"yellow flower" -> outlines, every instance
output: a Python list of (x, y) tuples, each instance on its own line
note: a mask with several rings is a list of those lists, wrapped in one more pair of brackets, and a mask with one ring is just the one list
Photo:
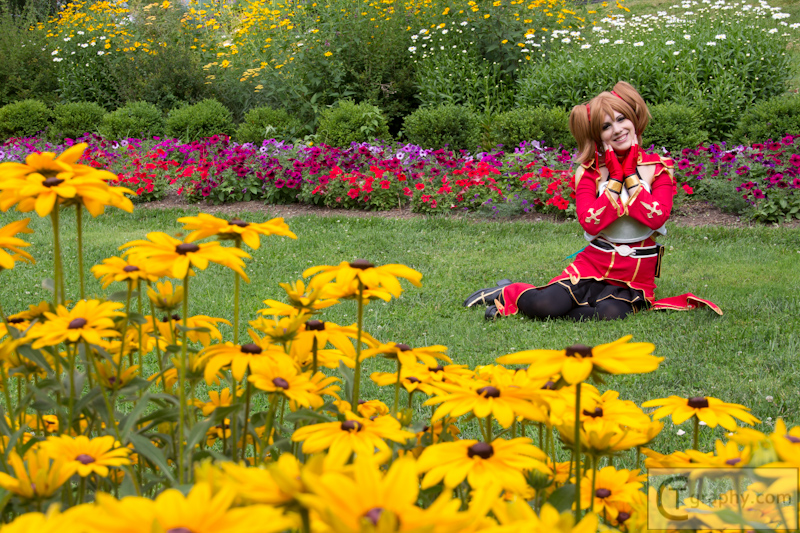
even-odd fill
[(205, 378), (207, 383), (211, 383), (223, 367), (230, 365), (233, 377), (238, 381), (242, 380), (246, 371), (250, 368), (253, 362), (263, 358), (272, 358), (287, 357), (285, 353), (270, 343), (268, 339), (259, 338), (251, 329), (249, 333), (253, 342), (241, 345), (235, 345), (229, 342), (219, 345), (210, 346), (202, 350), (199, 355), (205, 366)]
[(527, 438), (517, 438), (512, 440), (496, 439), (490, 443), (473, 440), (462, 440), (438, 443), (427, 447), (419, 458), (417, 466), (420, 474), (426, 473), (420, 486), (424, 489), (431, 487), (442, 481), (447, 488), (454, 488), (466, 479), (472, 488), (485, 487), (494, 483), (499, 483), (503, 489), (518, 493), (524, 492), (527, 487), (524, 470), (536, 470), (549, 475), (551, 471), (544, 463), (546, 455)]
[(595, 480), (594, 491), (592, 481), (593, 471), (587, 471), (581, 483), (581, 508), (586, 509), (593, 508), (594, 512), (600, 515), (616, 518), (619, 511), (619, 504), (631, 502), (636, 494), (642, 487), (642, 483), (638, 479), (638, 472), (623, 469), (617, 470), (612, 466), (607, 466), (597, 471)]
[(233, 219), (229, 221), (201, 212), (197, 217), (181, 217), (177, 221), (184, 224), (184, 230), (193, 231), (186, 238), (186, 242), (192, 242), (216, 235), (220, 240), (231, 239), (238, 243), (243, 242), (252, 249), (260, 249), (260, 235), (272, 235), (287, 236), (297, 240), (296, 235), (290, 231), (288, 226), (282, 218), (275, 218), (263, 223), (249, 223), (239, 219)]
[(131, 450), (120, 446), (112, 436), (103, 436), (92, 439), (82, 435), (74, 438), (69, 436), (51, 436), (40, 445), (56, 460), (65, 460), (63, 468), (71, 475), (75, 473), (82, 477), (86, 477), (94, 473), (101, 477), (107, 477), (109, 473), (109, 467), (117, 467), (131, 464), (128, 456)]
[(338, 378), (325, 376), (321, 371), (312, 376), (311, 372), (301, 373), (294, 362), (288, 357), (284, 355), (279, 357), (258, 360), (251, 363), (251, 372), (247, 380), (257, 389), (273, 394), (279, 394), (287, 398), (290, 402), (290, 409), (297, 410), (300, 406), (314, 409), (322, 406), (324, 402), (322, 395), (332, 396), (339, 400), (337, 393), (339, 387), (331, 384), (339, 380)]
[(402, 366), (409, 366), (419, 361), (431, 367), (435, 367), (439, 365), (437, 359), (451, 363), (452, 361), (448, 356), (443, 353), (447, 350), (447, 346), (437, 345), (426, 347), (414, 348), (402, 343), (388, 342), (390, 343), (381, 343), (373, 347), (362, 352), (362, 360), (377, 355), (381, 355), (389, 359), (399, 360)]
[[(208, 402), (196, 399), (192, 402), (194, 406), (201, 410), (202, 414), (207, 417), (211, 415), (218, 407), (226, 407), (232, 405), (234, 399), (232, 394), (230, 388), (225, 388), (220, 391), (212, 390), (208, 390), (209, 400)], [(237, 391), (237, 397), (240, 397), (243, 391)]]
[(292, 435), (292, 441), (297, 442), (303, 442), (302, 451), (307, 454), (328, 450), (328, 454), (325, 460), (325, 464), (332, 467), (344, 465), (353, 453), (358, 455), (369, 456), (377, 454), (379, 459), (385, 460), (392, 454), (386, 440), (402, 443), (416, 435), (412, 433), (401, 429), (400, 423), (394, 418), (390, 416), (380, 416), (374, 419), (361, 418), (352, 413), (346, 413), (346, 421), (314, 424), (296, 429)]
[(687, 398), (676, 396), (665, 398), (647, 401), (642, 404), (643, 407), (652, 407), (661, 406), (652, 415), (653, 419), (657, 420), (671, 414), (673, 424), (678, 425), (695, 416), (701, 421), (706, 423), (709, 427), (713, 428), (719, 425), (730, 431), (735, 431), (738, 426), (734, 418), (738, 419), (749, 425), (761, 422), (748, 412), (749, 408), (739, 404), (727, 403), (713, 397), (695, 397)]
[(112, 356), (113, 362), (103, 359), (97, 361), (95, 376), (99, 384), (108, 389), (113, 390), (122, 388), (129, 384), (139, 373), (139, 365), (126, 366), (122, 364), (124, 356), (117, 353)]
[(22, 220), (10, 223), (0, 228), (0, 270), (7, 269), (13, 269), (16, 261), (27, 261), (33, 263), (35, 262), (32, 256), (20, 248), (30, 246), (30, 244), (14, 236), (19, 233), (33, 233), (33, 230), (27, 227), (27, 223), (31, 220), (27, 218)]
[(64, 342), (75, 343), (83, 339), (90, 344), (103, 345), (103, 337), (120, 336), (119, 332), (115, 330), (114, 317), (124, 316), (123, 312), (118, 311), (124, 304), (116, 302), (101, 302), (97, 300), (81, 300), (71, 310), (67, 310), (63, 305), (59, 305), (55, 313), (45, 312), (46, 322), (35, 324), (28, 333), (29, 338), (36, 339), (32, 346), (35, 350), (45, 346), (52, 346)]
[(317, 313), (322, 309), (332, 306), (340, 302), (330, 295), (332, 286), (328, 285), (324, 285), (313, 289), (309, 287), (310, 292), (306, 293), (306, 287), (302, 280), (297, 280), (294, 285), (287, 283), (279, 283), (287, 294), (289, 301), (289, 305), (275, 300), (265, 300), (262, 302), (270, 307), (259, 310), (259, 313), (268, 316), (294, 316), (299, 314), (312, 315)]
[(503, 356), (496, 360), (502, 364), (527, 364), (531, 365), (528, 371), (531, 375), (546, 378), (559, 374), (566, 383), (573, 384), (584, 381), (591, 376), (596, 380), (601, 381), (601, 374), (624, 374), (650, 372), (655, 371), (663, 359), (651, 355), (655, 347), (650, 343), (627, 343), (633, 337), (629, 335), (611, 343), (590, 347), (579, 345), (572, 346), (563, 350), (529, 350)]
[(248, 282), (249, 279), (243, 270), (244, 264), (243, 258), (250, 258), (249, 254), (237, 248), (223, 247), (217, 242), (197, 244), (178, 240), (162, 232), (152, 232), (147, 234), (148, 240), (137, 240), (124, 244), (120, 249), (128, 248), (124, 255), (137, 257), (136, 262), (145, 261), (152, 270), (160, 270), (169, 271), (172, 277), (181, 279), (185, 278), (191, 267), (205, 270), (210, 262), (216, 263), (231, 269)]
[(171, 281), (157, 282), (155, 291), (152, 287), (148, 287), (147, 292), (148, 297), (156, 309), (158, 309), (170, 312), (181, 306), (184, 292), (183, 286), (173, 286)]
[(113, 281), (125, 281), (137, 284), (141, 281), (146, 281), (151, 282), (155, 281), (164, 273), (160, 271), (153, 271), (148, 268), (146, 261), (135, 262), (127, 261), (117, 256), (103, 259), (102, 264), (93, 266), (91, 269), (96, 278), (101, 279), (102, 287), (105, 290)]
[(393, 295), (397, 299), (403, 290), (397, 277), (406, 279), (416, 286), (421, 287), (422, 274), (404, 265), (392, 264), (377, 267), (368, 261), (359, 259), (350, 263), (344, 261), (337, 266), (315, 266), (303, 271), (303, 277), (315, 276), (309, 282), (309, 288), (317, 288), (335, 280), (335, 290), (340, 298), (357, 297), (359, 282), (363, 285), (365, 298), (375, 297), (389, 301)]
[(595, 533), (598, 529), (598, 516), (593, 513), (587, 513), (579, 523), (575, 524), (574, 512), (568, 511), (560, 513), (549, 503), (544, 504), (538, 516), (528, 502), (519, 498), (510, 502), (498, 501), (492, 508), (492, 512), (501, 524), (497, 526), (480, 529), (481, 533), (528, 533), (533, 532), (562, 533)]
[(53, 462), (49, 454), (40, 446), (35, 445), (26, 452), (24, 460), (13, 450), (9, 453), (8, 465), (14, 473), (14, 477), (0, 472), (0, 487), (22, 498), (29, 499), (47, 498), (58, 490), (72, 475), (73, 471), (65, 468), (66, 459), (60, 458)]
[(63, 514), (58, 512), (57, 505), (53, 505), (46, 514), (37, 512), (29, 512), (18, 516), (12, 521), (2, 527), (3, 533), (83, 533), (81, 526), (81, 520), (84, 510), (81, 506), (74, 507), (69, 509)]
[[(582, 448), (588, 453), (596, 455), (608, 455), (623, 451), (646, 444), (652, 440), (649, 435), (641, 432), (636, 428), (626, 428), (616, 423), (600, 419), (584, 424), (580, 427), (580, 436)], [(557, 426), (560, 438), (566, 444), (570, 446), (574, 443), (574, 425), (572, 419)], [(656, 423), (658, 428), (663, 427), (660, 423)]]
[(686, 454), (691, 460), (693, 466), (701, 468), (697, 470), (692, 469), (692, 477), (699, 475), (710, 475), (711, 471), (702, 469), (702, 467), (730, 469), (745, 467), (749, 465), (751, 454), (751, 450), (750, 446), (744, 446), (741, 450), (737, 443), (731, 441), (724, 443), (720, 440), (715, 440), (715, 451), (714, 455), (707, 454), (694, 450), (686, 450)]
[[(248, 467), (230, 462), (224, 462), (218, 465), (222, 473), (214, 478), (218, 485), (228, 487), (236, 491), (239, 498), (248, 503), (256, 503), (274, 505), (286, 504), (292, 501), (298, 493), (307, 492), (301, 477), (301, 469), (309, 468), (313, 460), (303, 465), (291, 454), (282, 454), (275, 463), (271, 463), (264, 467)], [(198, 476), (198, 481), (203, 481), (202, 477)]]

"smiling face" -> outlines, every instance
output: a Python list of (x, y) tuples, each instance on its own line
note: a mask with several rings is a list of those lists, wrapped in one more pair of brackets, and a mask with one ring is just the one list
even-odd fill
[(622, 152), (628, 150), (633, 144), (635, 137), (635, 127), (632, 121), (628, 119), (620, 112), (614, 112), (614, 117), (605, 115), (601, 128), (601, 140), (612, 147), (615, 152)]

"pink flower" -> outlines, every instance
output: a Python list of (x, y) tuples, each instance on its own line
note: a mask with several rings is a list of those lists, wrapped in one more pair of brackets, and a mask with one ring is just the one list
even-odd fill
[(791, 155), (790, 160), (789, 159), (790, 164), (796, 167), (800, 167), (800, 155), (796, 154), (792, 154), (794, 155)]
[(680, 170), (684, 170), (685, 169), (691, 165), (691, 163), (688, 159), (684, 158), (679, 161), (677, 165)]

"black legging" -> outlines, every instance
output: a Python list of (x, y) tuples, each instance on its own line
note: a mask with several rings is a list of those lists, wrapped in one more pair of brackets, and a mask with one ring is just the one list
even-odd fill
[(553, 284), (541, 289), (535, 289), (524, 292), (520, 297), (517, 303), (519, 310), (529, 317), (543, 319), (567, 316), (574, 320), (580, 321), (593, 319), (606, 320), (621, 319), (633, 311), (633, 307), (629, 303), (611, 298), (597, 302), (596, 306), (578, 306), (565, 288), (558, 284)]

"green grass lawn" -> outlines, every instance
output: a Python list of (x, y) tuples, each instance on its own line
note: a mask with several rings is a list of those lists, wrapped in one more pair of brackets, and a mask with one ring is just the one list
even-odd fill
[[(303, 216), (287, 220), (298, 239), (267, 237), (247, 267), (253, 282), (243, 285), (243, 326), (269, 298), (283, 299), (278, 283), (298, 279), (307, 267), (365, 258), (377, 264), (401, 263), (423, 273), (422, 289), (409, 285), (399, 300), (370, 303), (365, 313), (365, 329), (380, 340), (401, 342), (414, 346), (445, 344), (454, 363), (473, 365), (490, 364), (500, 355), (533, 348), (559, 349), (575, 343), (594, 345), (632, 334), (635, 341), (653, 342), (664, 361), (657, 373), (610, 378), (606, 386), (620, 391), (621, 397), (639, 402), (658, 397), (706, 395), (749, 406), (768, 430), (779, 416), (794, 424), (800, 423), (800, 362), (800, 284), (796, 266), (800, 257), (800, 229), (764, 227), (738, 228), (708, 227), (695, 228), (669, 227), (669, 235), (661, 240), (667, 247), (657, 298), (691, 292), (715, 302), (726, 312), (721, 318), (709, 310), (646, 312), (621, 321), (578, 323), (562, 320), (541, 322), (514, 316), (485, 323), (482, 309), (463, 309), (462, 300), (471, 292), (502, 278), (543, 284), (568, 264), (565, 258), (585, 245), (576, 223), (561, 224), (434, 218), (398, 219)], [(138, 209), (133, 215), (118, 212), (85, 221), (86, 269), (117, 252), (117, 247), (150, 231), (181, 232), (175, 219), (196, 211)], [(31, 252), (38, 260), (35, 266), (23, 265), (1, 274), (0, 302), (8, 314), (50, 297), (41, 282), (52, 275), (52, 251), (49, 219), (32, 219)], [(232, 318), (232, 273), (214, 265), (191, 281), (191, 313)], [(77, 269), (74, 218), (64, 214), (64, 241), (69, 297), (77, 298)], [(322, 319), (346, 325), (355, 321), (355, 303), (347, 302), (326, 311)], [(671, 449), (690, 447), (690, 426), (682, 438), (669, 425), (659, 445)], [(369, 360), (365, 372), (392, 369), (385, 361)], [(92, 276), (86, 281), (89, 294), (104, 294)], [(366, 385), (366, 398), (379, 393), (371, 383)], [(2, 225), (20, 215), (9, 212), (3, 215)], [(244, 214), (245, 220), (262, 221), (261, 216)], [(231, 340), (231, 328), (222, 327), (227, 340)], [(116, 283), (105, 294), (124, 289)], [(722, 435), (707, 430), (706, 437)]]

